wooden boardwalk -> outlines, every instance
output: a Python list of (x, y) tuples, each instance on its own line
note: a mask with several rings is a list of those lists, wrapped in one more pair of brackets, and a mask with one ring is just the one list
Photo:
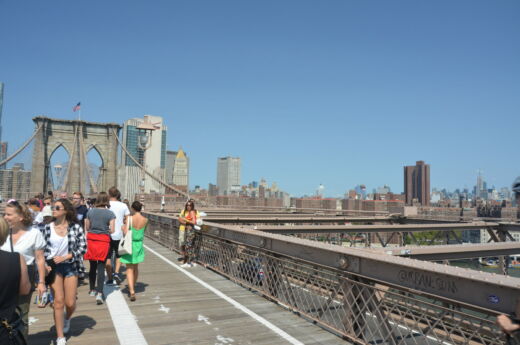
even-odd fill
[[(145, 261), (140, 267), (139, 281), (136, 302), (130, 302), (126, 296), (123, 282), (120, 290), (116, 288), (107, 288), (107, 304), (97, 306), (93, 297), (88, 296), (88, 286), (80, 286), (78, 297), (78, 308), (72, 319), (68, 344), (108, 345), (113, 344), (208, 344), (213, 345), (236, 344), (283, 345), (287, 344), (330, 345), (345, 345), (347, 342), (269, 301), (200, 266), (183, 270), (176, 265), (176, 254), (151, 241), (146, 241), (148, 248)], [(51, 344), (56, 337), (50, 308), (39, 309), (32, 305), (30, 316), (31, 320), (29, 345)], [(125, 310), (127, 304), (134, 320), (138, 327), (128, 325), (121, 326), (111, 318), (111, 313), (118, 309)], [(139, 332), (139, 328), (144, 338), (140, 338), (131, 332)], [(122, 302), (121, 291), (126, 303)], [(218, 289), (217, 293), (209, 289)], [(163, 259), (171, 260), (169, 264)]]

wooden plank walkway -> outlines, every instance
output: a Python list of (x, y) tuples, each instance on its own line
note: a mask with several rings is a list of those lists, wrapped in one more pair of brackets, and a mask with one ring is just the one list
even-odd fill
[[(178, 268), (176, 259), (177, 255), (160, 245), (149, 240), (145, 243), (151, 250), (147, 250), (145, 262), (140, 265), (139, 281), (137, 289), (137, 302), (130, 302), (124, 294), (126, 302), (148, 344), (207, 344), (214, 345), (235, 344), (283, 345), (287, 344), (330, 345), (345, 345), (347, 342), (275, 304), (237, 285), (223, 277), (200, 266), (183, 270)], [(97, 306), (93, 297), (88, 296), (88, 285), (79, 287), (78, 308), (72, 319), (68, 344), (137, 344), (139, 342), (118, 338), (107, 305)], [(32, 304), (30, 318), (34, 321), (30, 327), (29, 345), (50, 344), (56, 337), (50, 308), (38, 309)], [(204, 282), (235, 301), (236, 306), (202, 285)], [(152, 252), (154, 251), (170, 261), (175, 265), (169, 264)], [(255, 319), (254, 313), (266, 320), (264, 324)], [(269, 323), (275, 325), (281, 332), (268, 328)], [(109, 289), (114, 291), (109, 293), (120, 294), (119, 289)], [(121, 291), (125, 293), (124, 282), (121, 286)], [(250, 310), (250, 314), (244, 313), (244, 308)], [(198, 277), (203, 283), (195, 281)], [(238, 304), (242, 305), (241, 309), (237, 308)], [(193, 275), (194, 279), (190, 278), (189, 274)]]

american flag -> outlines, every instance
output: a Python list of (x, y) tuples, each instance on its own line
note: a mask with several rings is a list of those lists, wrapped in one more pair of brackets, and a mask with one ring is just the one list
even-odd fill
[(80, 108), (81, 103), (79, 102), (78, 101), (77, 106), (76, 104), (73, 108), (73, 112), (75, 112), (81, 109)]

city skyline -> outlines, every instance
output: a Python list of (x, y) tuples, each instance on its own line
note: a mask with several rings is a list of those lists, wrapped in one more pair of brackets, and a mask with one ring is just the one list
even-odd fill
[(420, 3), (397, 1), (392, 3), (316, 2), (298, 1), (240, 4), (232, 1), (204, 2), (204, 6), (158, 1), (153, 7), (140, 3), (105, 4), (95, 1), (86, 4), (59, 2), (52, 7), (32, 1), (2, 3), (0, 29), (17, 35), (7, 35), (3, 44), (4, 59), (0, 69), (0, 81), (5, 83), (1, 139), (8, 142), (12, 153), (30, 136), (34, 127), (31, 118), (41, 114), (55, 118), (73, 119), (72, 107), (81, 101), (82, 120), (122, 123), (129, 118), (151, 113), (163, 117), (170, 132), (167, 143), (169, 150), (181, 146), (190, 154), (190, 187), (215, 183), (214, 162), (217, 157), (237, 156), (242, 158), (242, 181), (251, 181), (261, 175), (278, 182), (283, 189), (294, 195), (312, 195), (321, 182), (325, 187), (325, 196), (339, 197), (355, 185), (366, 184), (369, 190), (387, 184), (396, 192), (403, 191), (402, 167), (421, 159), (431, 164), (431, 188), (473, 188), (478, 168), (483, 170), (489, 186), (508, 187), (520, 172), (520, 165), (509, 157), (516, 157), (520, 81), (520, 50), (514, 39), (520, 34), (520, 3), (475, 1)]

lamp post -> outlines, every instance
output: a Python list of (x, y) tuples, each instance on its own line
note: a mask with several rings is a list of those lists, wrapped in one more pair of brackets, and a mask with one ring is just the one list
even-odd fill
[(156, 128), (146, 120), (149, 120), (145, 118), (145, 122), (142, 123), (137, 126), (138, 134), (137, 143), (138, 141), (138, 147), (143, 151), (142, 172), (142, 178), (140, 183), (141, 195), (141, 199), (144, 199), (145, 188), (146, 164), (146, 150), (151, 147), (152, 139), (152, 133)]

